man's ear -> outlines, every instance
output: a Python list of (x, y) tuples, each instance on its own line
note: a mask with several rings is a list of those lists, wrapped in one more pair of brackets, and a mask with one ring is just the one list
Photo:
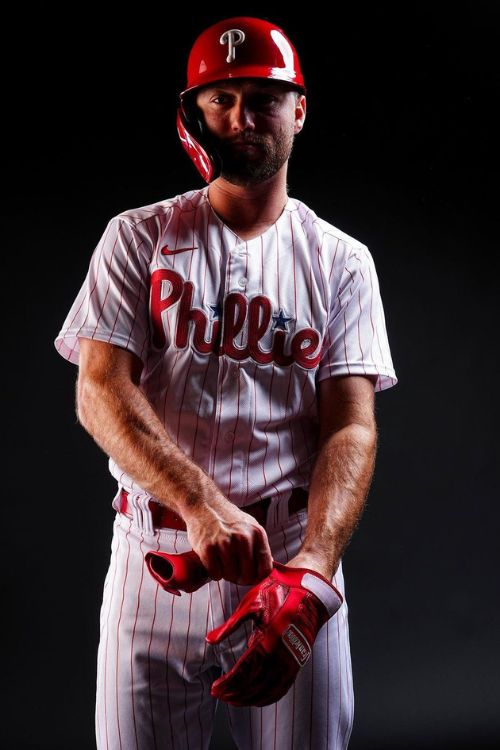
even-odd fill
[(306, 95), (301, 94), (296, 98), (295, 109), (295, 121), (294, 134), (298, 134), (303, 128), (306, 116)]

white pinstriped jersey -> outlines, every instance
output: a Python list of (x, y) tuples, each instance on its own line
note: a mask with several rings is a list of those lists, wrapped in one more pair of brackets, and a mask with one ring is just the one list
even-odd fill
[[(375, 264), (367, 246), (323, 220), (302, 202), (289, 197), (285, 209), (273, 226), (256, 238), (243, 241), (219, 218), (210, 205), (207, 186), (150, 205), (127, 210), (111, 218), (91, 257), (89, 271), (54, 344), (61, 355), (73, 363), (79, 363), (79, 336), (109, 342), (133, 351), (144, 363), (140, 386), (172, 439), (210, 475), (224, 494), (240, 507), (299, 486), (307, 488), (317, 452), (318, 417), (316, 396), (318, 381), (339, 374), (377, 374), (376, 392), (398, 383), (391, 357)], [(120, 485), (130, 492), (143, 491), (110, 457), (109, 469)]]

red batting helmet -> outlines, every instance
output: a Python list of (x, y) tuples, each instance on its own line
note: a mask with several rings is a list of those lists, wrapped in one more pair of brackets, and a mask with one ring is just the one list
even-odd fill
[(189, 55), (186, 88), (180, 93), (180, 105), (177, 112), (177, 130), (183, 146), (207, 184), (217, 178), (221, 170), (221, 160), (214, 147), (209, 144), (204, 124), (193, 106), (193, 94), (198, 88), (217, 81), (241, 78), (257, 78), (272, 79), (286, 83), (303, 94), (306, 90), (298, 56), (294, 47), (281, 28), (265, 20), (248, 17), (235, 17), (218, 22), (202, 32), (196, 40)]

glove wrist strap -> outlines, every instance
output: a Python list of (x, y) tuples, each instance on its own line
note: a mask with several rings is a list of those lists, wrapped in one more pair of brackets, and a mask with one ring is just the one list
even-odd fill
[(330, 618), (334, 615), (340, 607), (343, 601), (341, 594), (331, 585), (316, 575), (309, 573), (304, 573), (301, 583), (302, 587), (310, 591), (316, 595), (324, 605)]

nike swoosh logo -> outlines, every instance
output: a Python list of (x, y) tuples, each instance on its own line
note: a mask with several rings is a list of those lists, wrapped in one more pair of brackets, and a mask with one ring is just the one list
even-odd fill
[(197, 246), (178, 248), (174, 250), (170, 249), (167, 244), (161, 249), (161, 253), (164, 255), (172, 255), (191, 250), (198, 249)]

